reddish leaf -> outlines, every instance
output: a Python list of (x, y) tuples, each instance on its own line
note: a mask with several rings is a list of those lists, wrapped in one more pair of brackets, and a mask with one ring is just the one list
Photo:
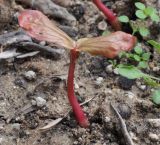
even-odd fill
[(133, 36), (129, 34), (119, 31), (116, 32), (111, 34), (107, 36), (103, 36), (92, 38), (87, 38), (79, 39), (78, 42), (77, 46), (79, 51), (85, 51), (90, 53), (94, 55), (101, 55), (105, 56), (109, 58), (112, 58), (119, 54), (119, 52), (123, 51), (127, 51), (131, 50), (134, 46), (136, 42), (136, 38)]
[(19, 22), (19, 25), (26, 30), (26, 31), (30, 36), (39, 40), (42, 40), (50, 42), (55, 43), (55, 45), (58, 45), (69, 49), (73, 49), (75, 44), (75, 42), (65, 33), (61, 30), (52, 22), (42, 13), (40, 11), (34, 10), (26, 10), (22, 12), (18, 18)]

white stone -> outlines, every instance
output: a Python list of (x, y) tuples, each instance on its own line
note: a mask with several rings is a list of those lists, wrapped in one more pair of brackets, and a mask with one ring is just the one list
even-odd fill
[(24, 75), (27, 80), (31, 80), (30, 81), (35, 79), (36, 77), (36, 73), (35, 72), (31, 70), (32, 71), (27, 71)]
[(134, 93), (133, 93), (129, 91), (124, 95), (130, 99), (133, 99), (135, 97)]
[(41, 97), (37, 97), (36, 100), (38, 108), (39, 107), (44, 107), (42, 106), (46, 105), (46, 100)]
[(12, 129), (19, 130), (20, 130), (20, 126), (22, 126), (18, 123), (14, 123), (13, 125), (12, 123)]
[(39, 44), (43, 46), (45, 46), (46, 45), (46, 41), (41, 41)]
[(153, 133), (149, 133), (149, 138), (153, 141), (158, 141), (159, 139), (158, 135)]
[(111, 73), (113, 72), (113, 65), (111, 64), (107, 66), (106, 67), (106, 72)]
[(160, 119), (147, 119), (148, 123), (153, 127), (158, 128), (160, 128)]
[(146, 85), (141, 85), (140, 88), (142, 90), (146, 90)]
[(103, 31), (107, 29), (107, 23), (104, 21), (102, 21), (98, 23), (98, 28), (99, 30), (103, 30)]
[(154, 72), (158, 72), (160, 69), (159, 67), (153, 67), (153, 70)]
[(118, 75), (119, 73), (117, 68), (116, 68), (113, 70), (114, 74)]
[(98, 77), (96, 80), (96, 84), (99, 85), (103, 82), (104, 78), (103, 80), (103, 77)]
[(106, 116), (105, 119), (106, 124), (107, 123), (111, 121), (110, 117)]

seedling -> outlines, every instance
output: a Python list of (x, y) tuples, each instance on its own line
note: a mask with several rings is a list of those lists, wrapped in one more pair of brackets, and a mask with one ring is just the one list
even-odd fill
[(144, 69), (148, 67), (148, 62), (150, 57), (150, 53), (148, 52), (144, 52), (140, 45), (141, 44), (136, 44), (138, 45), (134, 48), (134, 52), (132, 53), (123, 52), (119, 54), (119, 56), (120, 58), (125, 57), (138, 63), (137, 67), (139, 68), (143, 68)]
[(109, 22), (112, 26), (114, 29), (118, 31), (119, 30), (121, 30), (121, 25), (117, 17), (108, 7), (103, 4), (101, 0), (92, 0), (95, 5), (99, 8), (99, 11), (100, 9), (107, 18)]
[(19, 22), (19, 25), (32, 37), (42, 41), (47, 41), (53, 43), (57, 46), (65, 47), (66, 48), (70, 50), (70, 63), (68, 77), (67, 86), (68, 84), (67, 92), (68, 90), (68, 98), (71, 105), (77, 121), (78, 121), (81, 127), (88, 127), (89, 123), (87, 118), (85, 114), (83, 112), (81, 107), (80, 106), (74, 93), (74, 76), (75, 64), (79, 54), (82, 51), (87, 52), (93, 55), (101, 55), (109, 58), (113, 58), (118, 55), (121, 51), (127, 51), (131, 50), (134, 46), (136, 42), (136, 38), (133, 36), (129, 34), (119, 31), (111, 34), (107, 36), (103, 36), (92, 38), (84, 38), (80, 39), (77, 41), (75, 41), (71, 38), (65, 33), (61, 30), (44, 15), (40, 12), (35, 10), (26, 10), (21, 13), (18, 18)]
[(135, 3), (136, 9), (137, 7), (136, 13), (135, 13), (138, 18), (143, 20), (149, 17), (150, 17), (153, 22), (159, 22), (160, 21), (157, 10), (155, 8), (148, 6), (147, 8), (143, 3), (137, 2)]
[(135, 15), (136, 15), (138, 19), (135, 21), (130, 20), (126, 15), (121, 15), (123, 16), (118, 17), (119, 21), (123, 23), (129, 23), (129, 24), (131, 27), (133, 31), (133, 36), (136, 32), (140, 32), (138, 33), (143, 37), (145, 37), (149, 35), (150, 33), (149, 28), (148, 30), (147, 25), (144, 20), (148, 18), (152, 18), (150, 19), (154, 22), (157, 22), (157, 24), (160, 20), (160, 19), (157, 13), (158, 13), (156, 9), (152, 7), (146, 7), (143, 3), (137, 2), (136, 1), (135, 5), (137, 9)]

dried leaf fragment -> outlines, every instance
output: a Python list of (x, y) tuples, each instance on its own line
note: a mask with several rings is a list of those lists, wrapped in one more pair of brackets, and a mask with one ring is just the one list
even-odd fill
[(62, 121), (63, 118), (59, 118), (50, 122), (45, 126), (39, 129), (42, 131), (44, 131), (49, 129), (53, 127), (58, 124), (58, 123)]

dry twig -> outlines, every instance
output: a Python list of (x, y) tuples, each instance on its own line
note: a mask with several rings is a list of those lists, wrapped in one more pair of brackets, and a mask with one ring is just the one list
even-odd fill
[(59, 58), (64, 51), (63, 49), (58, 49), (52, 48), (48, 46), (42, 46), (42, 45), (31, 42), (22, 42), (16, 45), (24, 48), (28, 50), (41, 51), (43, 51), (45, 53), (54, 56), (52, 57), (56, 59)]
[(117, 117), (118, 117), (122, 132), (126, 142), (126, 145), (134, 145), (134, 144), (127, 130), (127, 128), (125, 122), (122, 118), (121, 116), (115, 107), (111, 104), (111, 107)]
[(17, 2), (21, 2), (21, 3), (29, 6), (39, 10), (43, 12), (44, 14), (49, 15), (53, 17), (60, 18), (64, 20), (66, 20), (70, 22), (76, 21), (75, 17), (68, 12), (67, 9), (56, 4), (51, 0), (16, 0)]

